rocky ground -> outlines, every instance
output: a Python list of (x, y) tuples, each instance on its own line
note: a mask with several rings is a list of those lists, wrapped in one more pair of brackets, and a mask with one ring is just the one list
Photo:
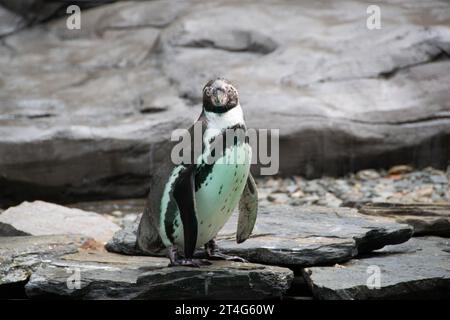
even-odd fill
[(450, 202), (450, 171), (447, 172), (430, 168), (422, 170), (415, 170), (411, 167), (406, 165), (398, 165), (386, 170), (364, 170), (339, 178), (328, 177), (310, 180), (297, 176), (284, 179), (280, 178), (276, 179), (271, 178), (258, 180), (258, 187), (261, 200), (279, 204), (302, 205), (322, 205), (330, 207), (349, 206), (356, 206), (370, 202), (424, 203)]
[[(407, 166), (398, 166), (386, 171), (365, 170), (339, 179), (327, 178), (312, 180), (302, 178), (258, 180), (260, 203), (258, 220), (251, 238), (239, 246), (235, 241), (236, 214), (227, 224), (218, 236), (218, 243), (224, 252), (245, 257), (251, 264), (216, 262), (199, 270), (184, 268), (166, 268), (168, 261), (165, 257), (147, 257), (135, 247), (136, 232), (140, 214), (145, 203), (143, 199), (77, 203), (68, 207), (37, 201), (9, 208), (0, 214), (0, 296), (5, 297), (104, 299), (222, 298), (290, 299), (379, 299), (450, 298), (450, 221), (449, 184), (445, 173), (436, 169), (414, 170)], [(75, 271), (80, 273), (80, 287), (67, 286), (68, 277)], [(331, 194), (335, 200), (325, 204), (327, 194)], [(400, 204), (399, 191), (408, 202)], [(369, 278), (374, 272), (378, 272), (380, 278)], [(236, 297), (235, 287), (240, 287), (240, 296)], [(283, 195), (285, 202), (274, 199)], [(205, 257), (200, 250), (197, 257)], [(432, 191), (417, 192), (426, 188)], [(398, 186), (406, 186), (401, 191)]]

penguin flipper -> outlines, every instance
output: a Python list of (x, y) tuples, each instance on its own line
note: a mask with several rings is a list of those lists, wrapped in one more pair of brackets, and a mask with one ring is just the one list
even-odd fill
[(239, 204), (239, 214), (236, 238), (237, 243), (241, 243), (248, 239), (251, 234), (255, 224), (256, 220), (258, 204), (258, 195), (255, 181), (250, 172), (246, 184), (246, 185), (240, 199)]
[(195, 197), (195, 176), (194, 172), (195, 166), (191, 165), (180, 174), (174, 188), (173, 195), (177, 204), (180, 213), (180, 217), (183, 224), (184, 236), (184, 248), (185, 258), (192, 258), (196, 247), (198, 227), (197, 226), (196, 208)]

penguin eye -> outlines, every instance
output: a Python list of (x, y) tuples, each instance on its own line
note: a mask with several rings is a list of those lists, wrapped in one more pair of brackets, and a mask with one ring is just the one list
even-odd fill
[(205, 92), (206, 96), (210, 97), (211, 95), (211, 89), (212, 88), (209, 87), (205, 88)]

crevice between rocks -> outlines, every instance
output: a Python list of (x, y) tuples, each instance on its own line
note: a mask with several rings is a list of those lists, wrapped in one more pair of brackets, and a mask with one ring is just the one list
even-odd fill
[(393, 78), (401, 72), (405, 72), (413, 68), (431, 63), (446, 61), (450, 60), (450, 55), (443, 49), (440, 46), (434, 45), (437, 50), (435, 54), (430, 55), (427, 59), (414, 63), (409, 64), (402, 66), (398, 66), (393, 68), (389, 70), (381, 71), (379, 73), (372, 75), (356, 77), (349, 77), (335, 78), (331, 77), (323, 78), (318, 80), (303, 84), (298, 85), (294, 85), (290, 84), (288, 80), (291, 76), (286, 76), (281, 79), (281, 84), (288, 86), (294, 87), (298, 89), (305, 88), (318, 84), (333, 83), (345, 82), (359, 80), (376, 80), (378, 79), (389, 80)]

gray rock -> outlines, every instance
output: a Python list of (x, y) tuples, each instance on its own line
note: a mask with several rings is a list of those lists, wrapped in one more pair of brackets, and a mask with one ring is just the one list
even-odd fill
[(433, 204), (412, 204), (390, 203), (375, 203), (362, 206), (359, 210), (361, 213), (374, 216), (380, 216), (387, 217), (399, 223), (405, 223), (414, 227), (414, 236), (432, 235), (446, 237), (450, 237), (450, 204), (441, 203)]
[[(288, 289), (293, 278), (293, 272), (285, 268), (233, 262), (216, 261), (212, 265), (200, 268), (178, 267), (167, 268), (168, 259), (152, 257), (134, 257), (94, 251), (64, 256), (60, 259), (42, 265), (31, 277), (25, 288), (28, 296), (32, 298), (51, 297), (60, 297), (78, 299), (227, 299), (257, 299), (278, 298)], [(80, 288), (75, 287), (76, 283), (69, 279), (70, 285), (68, 287), (68, 276), (79, 274)], [(72, 273), (67, 272), (72, 269)]]
[(140, 255), (144, 254), (136, 245), (137, 233), (139, 222), (141, 218), (140, 214), (137, 219), (132, 223), (126, 223), (123, 228), (116, 232), (110, 240), (106, 243), (105, 247), (108, 251), (113, 252), (129, 255)]
[(450, 113), (448, 84), (450, 80), (450, 31), (444, 22), (450, 18), (450, 4), (440, 1), (400, 1), (383, 10), (383, 30), (365, 29), (367, 2), (348, 0), (330, 10), (328, 1), (279, 1), (248, 1), (244, 4), (235, 5), (223, 0), (212, 1), (209, 5), (193, 0), (173, 2), (156, 1), (134, 2), (119, 2), (84, 11), (81, 30), (67, 30), (64, 17), (2, 38), (0, 45), (0, 73), (8, 76), (0, 81), (0, 197), (11, 203), (33, 198), (61, 200), (144, 196), (148, 189), (148, 177), (159, 168), (166, 141), (173, 129), (188, 126), (199, 115), (201, 89), (207, 79), (220, 75), (231, 79), (238, 87), (249, 127), (280, 129), (280, 173), (312, 176), (341, 174), (353, 170), (388, 166), (399, 163), (445, 167), (449, 159)]
[[(329, 267), (313, 267), (305, 270), (304, 275), (311, 287), (315, 297), (321, 299), (448, 299), (450, 295), (450, 244), (448, 239), (433, 237), (424, 237), (422, 238), (413, 238), (401, 245), (389, 246), (361, 258), (352, 260), (341, 266)], [(378, 273), (380, 277), (379, 287), (375, 277)]]
[(23, 18), (16, 14), (0, 6), (0, 37), (2, 37), (6, 35), (14, 32), (24, 27), (26, 23), (25, 22)]
[(57, 257), (67, 254), (76, 253), (78, 249), (87, 239), (84, 237), (73, 235), (59, 235), (55, 236), (32, 236), (6, 237), (0, 238), (0, 286), (10, 284), (26, 281), (35, 270), (43, 263)]
[(114, 233), (120, 229), (119, 226), (97, 213), (84, 211), (79, 209), (70, 208), (50, 203), (38, 201), (32, 202), (25, 202), (18, 206), (9, 208), (0, 214), (0, 236), (44, 235), (73, 234), (79, 234), (96, 239), (101, 242), (106, 242), (112, 237)]
[[(382, 218), (372, 218), (359, 214), (353, 209), (344, 208), (304, 207), (280, 206), (260, 207), (255, 229), (251, 237), (245, 242), (239, 245), (235, 243), (236, 213), (228, 222), (218, 236), (218, 244), (224, 252), (242, 257), (252, 262), (275, 265), (306, 266), (321, 264), (330, 264), (349, 260), (357, 255), (381, 248), (386, 245), (401, 243), (408, 240), (413, 232), (411, 226), (388, 222)], [(108, 250), (119, 253), (130, 254), (143, 254), (136, 250), (134, 244), (138, 222), (118, 232), (106, 246)]]

